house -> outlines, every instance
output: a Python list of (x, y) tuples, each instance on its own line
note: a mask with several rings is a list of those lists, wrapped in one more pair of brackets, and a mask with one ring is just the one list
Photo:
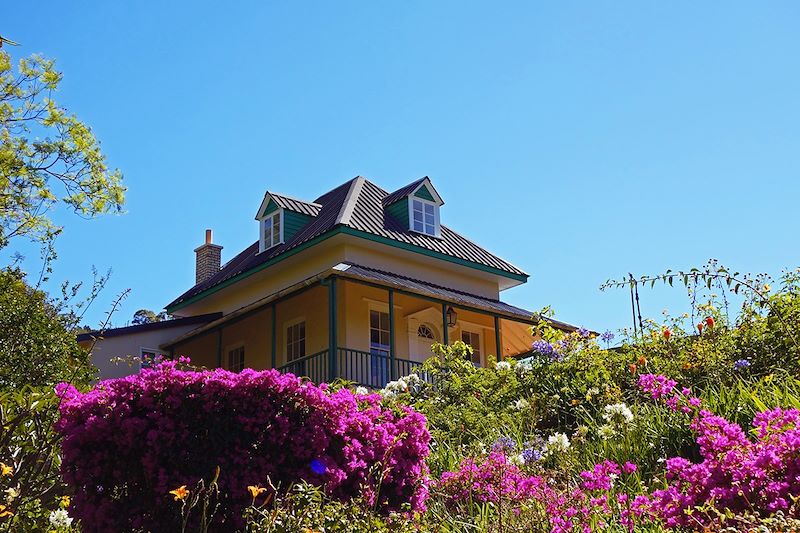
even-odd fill
[[(527, 282), (528, 274), (442, 224), (444, 200), (427, 176), (390, 193), (360, 175), (309, 202), (267, 190), (255, 214), (254, 243), (222, 265), (220, 245), (213, 243), (211, 231), (207, 229), (205, 243), (196, 248), (196, 284), (165, 306), (168, 313), (183, 321), (203, 317), (201, 323), (158, 344), (164, 354), (189, 356), (194, 364), (231, 370), (276, 368), (324, 382), (339, 377), (377, 388), (406, 373), (429, 356), (431, 343), (463, 340), (474, 348), (473, 362), (484, 366), (491, 354), (501, 359), (530, 353), (532, 312), (500, 301), (500, 292)], [(555, 321), (556, 326), (572, 331), (575, 327)]]

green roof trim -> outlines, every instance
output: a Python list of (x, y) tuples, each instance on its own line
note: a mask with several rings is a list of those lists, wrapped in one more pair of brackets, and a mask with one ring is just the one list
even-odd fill
[(353, 236), (431, 257), (522, 282), (526, 282), (529, 276), (507, 272), (496, 268), (484, 265), (423, 248), (419, 246), (399, 241), (358, 230), (341, 225), (332, 230), (317, 236), (268, 260), (249, 270), (241, 273), (215, 285), (199, 293), (176, 305), (167, 307), (166, 311), (170, 314), (190, 304), (200, 300), (241, 280), (265, 269), (283, 260), (293, 256), (327, 239), (339, 234), (344, 234)]
[(414, 194), (416, 197), (430, 201), (435, 203), (435, 198), (431, 193), (426, 185), (421, 186)]

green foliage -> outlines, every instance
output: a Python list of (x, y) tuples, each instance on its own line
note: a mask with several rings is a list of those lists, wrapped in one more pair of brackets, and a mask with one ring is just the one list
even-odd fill
[(132, 318), (131, 323), (134, 325), (138, 325), (151, 323), (160, 322), (168, 318), (165, 312), (162, 312), (157, 314), (153, 311), (148, 309), (140, 309), (135, 312)]
[(50, 531), (49, 522), (50, 513), (62, 507), (65, 502), (66, 489), (60, 478), (60, 438), (51, 427), (58, 417), (57, 405), (59, 400), (52, 388), (37, 390), (26, 387), (20, 391), (0, 391), (0, 462), (10, 470), (9, 474), (0, 476), (0, 492), (4, 497), (3, 503), (13, 514), (0, 519), (0, 531), (22, 531), (31, 532)]
[(47, 213), (60, 200), (81, 217), (91, 217), (101, 214), (121, 211), (125, 191), (120, 170), (109, 171), (98, 141), (88, 126), (57, 103), (53, 98), (63, 75), (55, 69), (54, 61), (36, 55), (20, 60), (15, 70), (9, 53), (0, 50), (0, 249), (16, 236), (26, 236), (35, 240), (48, 241), (61, 230), (53, 224)]
[(27, 284), (24, 273), (17, 269), (0, 270), (0, 390), (20, 389), (26, 385), (37, 387), (50, 386), (62, 381), (69, 381), (78, 385), (87, 384), (94, 376), (94, 369), (91, 364), (89, 354), (77, 344), (73, 330), (77, 317), (66, 309), (68, 300), (78, 288), (65, 290), (65, 299), (55, 300), (48, 297), (46, 293)]
[(400, 399), (426, 415), (434, 444), (429, 464), (434, 473), (453, 467), (467, 450), (476, 450), (502, 436), (530, 434), (537, 426), (540, 412), (538, 398), (532, 394), (533, 386), (529, 380), (522, 380), (515, 361), (497, 364), (491, 359), (488, 368), (478, 368), (471, 361), (472, 348), (460, 341), (456, 341), (452, 346), (437, 344), (432, 347), (435, 355), (422, 364), (421, 373), (430, 377), (433, 385), (426, 385), (418, 391), (403, 395)]
[(394, 532), (401, 533), (418, 531), (409, 519), (397, 513), (381, 517), (364, 499), (357, 499), (345, 502), (330, 498), (318, 487), (303, 482), (291, 487), (288, 491), (273, 498), (274, 491), (270, 491), (262, 497), (254, 496), (252, 506), (245, 512), (248, 523), (247, 531), (262, 533), (324, 532), (329, 531), (348, 533), (375, 532), (375, 533)]

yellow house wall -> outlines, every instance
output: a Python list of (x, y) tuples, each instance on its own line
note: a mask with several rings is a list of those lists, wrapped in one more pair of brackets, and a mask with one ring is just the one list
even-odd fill
[(192, 365), (211, 368), (217, 367), (217, 356), (218, 334), (214, 332), (203, 334), (188, 340), (174, 347), (174, 354), (176, 357), (183, 356), (190, 358)]
[(342, 236), (336, 236), (239, 281), (232, 285), (209, 295), (176, 311), (175, 315), (188, 316), (220, 311), (227, 314), (246, 306), (254, 302), (299, 283), (325, 271), (344, 260), (345, 249), (342, 243)]
[(347, 242), (345, 256), (348, 262), (399, 274), (431, 283), (495, 299), (499, 298), (499, 284), (491, 276), (481, 277), (479, 271), (416, 253), (398, 249), (383, 244), (371, 243), (365, 246), (366, 241), (360, 239)]
[[(340, 337), (340, 346), (368, 352), (370, 347), (369, 332), (369, 312), (371, 308), (388, 312), (388, 291), (340, 279), (340, 286), (344, 285), (344, 298), (346, 330), (344, 338)], [(441, 306), (437, 303), (407, 295), (395, 293), (395, 350), (398, 358), (422, 361), (431, 354), (425, 353), (410, 353), (410, 340), (415, 340), (416, 331), (414, 327), (409, 327), (409, 320), (413, 315), (426, 310), (423, 321), (434, 329), (438, 341), (442, 341), (442, 329)], [(451, 343), (460, 339), (463, 330), (479, 333), (480, 341), (481, 364), (486, 365), (489, 356), (497, 356), (493, 316), (466, 310), (455, 307), (458, 317), (456, 326), (448, 329), (448, 336)], [(528, 325), (507, 320), (501, 318), (501, 344), (505, 357), (528, 351), (533, 340)], [(509, 335), (502, 335), (507, 330)]]
[(227, 314), (319, 274), (342, 262), (348, 262), (395, 273), (494, 299), (499, 298), (499, 285), (496, 276), (413, 252), (346, 235), (337, 235), (295, 255), (209, 295), (176, 311), (176, 316), (189, 316), (220, 311)]

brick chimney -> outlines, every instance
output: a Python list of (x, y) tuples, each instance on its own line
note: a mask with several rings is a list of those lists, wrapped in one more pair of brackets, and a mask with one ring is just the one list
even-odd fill
[(221, 251), (223, 247), (212, 243), (212, 229), (206, 229), (205, 234), (205, 243), (194, 250), (196, 254), (196, 284), (203, 282), (215, 274), (220, 270), (221, 262)]

